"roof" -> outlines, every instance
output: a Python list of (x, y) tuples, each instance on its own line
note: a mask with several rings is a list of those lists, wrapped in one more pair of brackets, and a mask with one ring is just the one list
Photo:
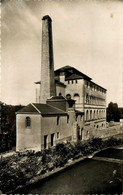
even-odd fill
[[(68, 66), (65, 66), (54, 71), (55, 72), (55, 76), (59, 76), (59, 75), (64, 73), (65, 75), (65, 79), (66, 81), (70, 80), (83, 79), (90, 81), (92, 82), (91, 83), (100, 87), (106, 91), (108, 90), (106, 89), (92, 81), (90, 80), (93, 80), (92, 79), (78, 70), (71, 66), (67, 65)], [(56, 79), (55, 80), (56, 84), (61, 85), (65, 87), (67, 86), (65, 84), (61, 82)], [(35, 84), (41, 84), (41, 81), (37, 81), (39, 82), (35, 82)]]
[(82, 79), (82, 76), (80, 75), (74, 74), (70, 74), (72, 75), (66, 76), (66, 80), (73, 80), (78, 79)]
[(66, 87), (67, 86), (63, 83), (55, 79), (55, 83), (62, 86)]
[[(73, 67), (72, 67), (68, 65), (66, 66), (65, 66), (56, 70), (55, 71), (55, 76), (59, 75), (61, 75), (59, 74), (64, 72), (66, 77), (65, 78), (66, 80), (73, 79), (82, 79), (91, 80), (91, 78), (81, 72)], [(72, 78), (69, 77), (72, 76)]]
[(33, 103), (31, 104), (30, 104), (25, 107), (17, 112), (17, 114), (30, 113), (35, 113), (43, 115), (47, 115), (51, 114), (53, 115), (55, 114), (64, 115), (68, 114), (66, 112), (62, 110), (47, 104)]
[(31, 105), (33, 104), (30, 104), (21, 109), (16, 112), (17, 113), (23, 113), (21, 112), (28, 113), (38, 113), (38, 111)]
[(92, 80), (92, 79), (78, 70), (73, 67), (72, 67), (68, 65), (66, 66), (65, 66), (56, 70), (55, 71), (55, 76), (61, 75), (59, 74), (64, 72), (65, 74), (65, 79), (66, 81), (70, 80), (81, 79), (85, 79), (96, 85), (100, 87), (106, 91), (108, 89), (106, 89), (99, 85), (93, 82), (90, 80)]
[(75, 101), (74, 99), (69, 99), (63, 96), (53, 96), (50, 98), (46, 100), (49, 101), (67, 101), (68, 103), (72, 102), (76, 102)]
[(50, 98), (46, 100), (68, 100), (63, 96), (53, 96)]
[(76, 114), (83, 114), (84, 116), (84, 112), (78, 111), (80, 110), (75, 110)]

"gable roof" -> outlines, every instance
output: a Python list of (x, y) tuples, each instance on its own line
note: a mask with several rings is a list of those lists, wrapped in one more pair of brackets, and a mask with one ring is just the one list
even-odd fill
[(61, 73), (65, 73), (65, 80), (76, 79), (82, 79), (91, 80), (91, 78), (81, 72), (75, 68), (71, 66), (67, 65), (68, 66), (65, 66), (56, 70), (55, 71), (55, 76), (57, 76), (61, 74)]
[(38, 113), (38, 111), (31, 105), (33, 104), (28, 104), (28, 105), (21, 109), (16, 112), (17, 113)]
[(44, 115), (56, 115), (54, 114), (63, 115), (67, 115), (67, 112), (66, 112), (62, 110), (47, 104), (33, 103), (34, 104), (30, 104), (25, 107), (17, 112), (17, 114), (32, 113), (34, 113)]

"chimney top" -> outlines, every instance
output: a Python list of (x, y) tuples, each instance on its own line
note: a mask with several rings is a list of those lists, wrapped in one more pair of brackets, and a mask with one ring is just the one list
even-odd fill
[(42, 20), (48, 19), (49, 21), (53, 21), (52, 20), (49, 15), (44, 15), (46, 16), (43, 16)]

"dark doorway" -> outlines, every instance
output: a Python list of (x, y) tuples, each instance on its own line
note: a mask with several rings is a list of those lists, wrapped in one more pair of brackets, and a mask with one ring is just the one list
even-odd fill
[(48, 148), (47, 147), (47, 143), (48, 137), (46, 134), (44, 137), (44, 149)]
[(51, 146), (55, 145), (54, 144), (54, 134), (55, 133), (51, 134)]

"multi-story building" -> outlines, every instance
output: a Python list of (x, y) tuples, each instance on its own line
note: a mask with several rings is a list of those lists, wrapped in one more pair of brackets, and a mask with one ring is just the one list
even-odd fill
[(52, 27), (51, 23), (52, 21), (49, 16), (44, 16), (42, 20), (43, 20), (42, 31), (42, 52), (41, 75), (41, 81), (36, 82), (36, 103), (30, 104), (24, 108), (17, 112), (16, 118), (17, 120), (17, 143), (16, 150), (31, 149), (39, 150), (53, 146), (57, 143), (63, 141), (76, 141), (89, 139), (95, 136), (97, 131), (101, 131), (106, 126), (106, 89), (100, 86), (93, 82), (91, 78), (74, 68), (70, 66), (66, 66), (54, 71), (53, 51), (52, 38)]

